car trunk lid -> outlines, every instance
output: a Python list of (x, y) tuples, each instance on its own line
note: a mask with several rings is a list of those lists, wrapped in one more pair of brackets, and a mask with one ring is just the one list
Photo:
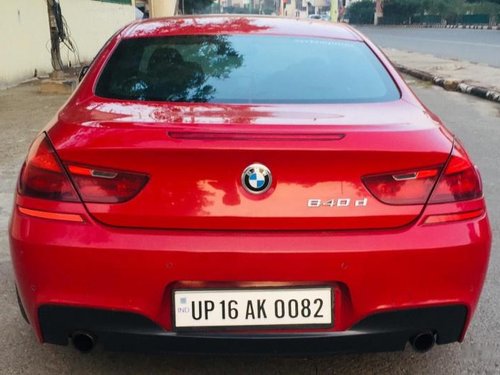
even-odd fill
[[(419, 216), (425, 204), (393, 205), (382, 203), (371, 194), (362, 181), (363, 176), (405, 171), (432, 166), (438, 168), (446, 162), (452, 145), (439, 126), (420, 109), (403, 101), (380, 104), (273, 106), (212, 105), (194, 104), (186, 105), (144, 104), (95, 100), (66, 110), (60, 114), (59, 123), (50, 130), (50, 136), (61, 158), (67, 164), (95, 166), (109, 170), (137, 172), (149, 175), (149, 181), (138, 195), (125, 203), (86, 203), (87, 210), (98, 221), (111, 226), (142, 228), (220, 230), (335, 230), (396, 228), (409, 224)], [(256, 162), (266, 166), (272, 174), (271, 186), (264, 194), (253, 194), (245, 189), (242, 175), (245, 169)]]

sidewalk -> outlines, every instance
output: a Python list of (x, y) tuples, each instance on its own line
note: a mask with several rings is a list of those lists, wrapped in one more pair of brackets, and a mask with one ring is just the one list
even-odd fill
[(493, 101), (500, 102), (500, 68), (496, 68), (485, 65), (462, 61), (439, 58), (431, 55), (386, 48), (384, 51), (396, 67), (402, 72), (423, 80), (432, 82), (448, 90), (459, 91), (464, 93), (481, 97)]

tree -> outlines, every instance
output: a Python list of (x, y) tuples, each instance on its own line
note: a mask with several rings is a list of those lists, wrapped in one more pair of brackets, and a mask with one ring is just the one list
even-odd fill
[(488, 24), (500, 23), (500, 0), (490, 0), (486, 1), (470, 0), (466, 0), (466, 3), (464, 7), (464, 17), (475, 17), (475, 23), (490, 23)]
[(486, 0), (488, 1), (480, 0), (466, 0), (467, 3), (492, 3), (500, 5), (500, 0)]
[(184, 14), (188, 14), (199, 13), (206, 9), (208, 7), (215, 1), (212, 0), (179, 0), (179, 8), (182, 12), (184, 9)]
[(383, 22), (387, 24), (394, 24), (411, 23), (411, 19), (414, 15), (423, 13), (424, 4), (424, 0), (385, 0), (384, 3), (384, 17)]
[(363, 0), (358, 2), (352, 3), (349, 7), (347, 11), (346, 17), (348, 17), (351, 24), (372, 24), (374, 19), (375, 5), (372, 0)]

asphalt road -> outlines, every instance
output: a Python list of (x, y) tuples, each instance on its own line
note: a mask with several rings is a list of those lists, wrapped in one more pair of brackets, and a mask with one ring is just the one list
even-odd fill
[(384, 48), (393, 48), (407, 51), (431, 54), (438, 57), (469, 61), (488, 65), (496, 67), (500, 67), (500, 30), (494, 30), (448, 29), (428, 28), (379, 27), (378, 27), (359, 26), (358, 29), (378, 45)]
[[(0, 374), (132, 374), (387, 374), (500, 374), (500, 256), (498, 243), (494, 243), (489, 272), (479, 307), (464, 343), (440, 346), (425, 354), (416, 354), (408, 348), (405, 352), (376, 354), (340, 355), (327, 358), (274, 358), (252, 357), (183, 357), (105, 352), (97, 350), (87, 355), (80, 354), (70, 347), (61, 347), (37, 344), (29, 326), (24, 323), (18, 311), (14, 291), (13, 273), (9, 255), (6, 228), (11, 207), (17, 172), (28, 146), (34, 135), (48, 120), (66, 98), (61, 96), (39, 96), (33, 86), (24, 86), (0, 92), (0, 228), (0, 290)], [(435, 87), (413, 82), (412, 85), (420, 97), (445, 120), (449, 127), (461, 137), (482, 172), (494, 235), (498, 239), (500, 228), (500, 175), (499, 171), (500, 149), (500, 105), (457, 93), (447, 92)]]

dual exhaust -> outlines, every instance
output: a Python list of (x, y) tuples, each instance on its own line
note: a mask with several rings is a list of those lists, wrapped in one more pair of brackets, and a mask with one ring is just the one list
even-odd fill
[[(425, 331), (419, 333), (408, 340), (415, 351), (420, 353), (424, 353), (432, 349), (436, 342), (436, 334), (430, 331)], [(89, 353), (95, 347), (96, 341), (96, 337), (92, 334), (88, 332), (84, 331), (75, 331), (71, 337), (73, 346), (82, 353)]]

